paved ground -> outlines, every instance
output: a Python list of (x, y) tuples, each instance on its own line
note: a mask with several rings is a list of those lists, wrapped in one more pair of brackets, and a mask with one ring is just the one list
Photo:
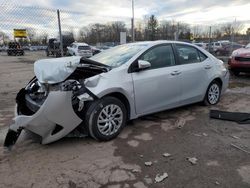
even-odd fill
[[(20, 140), (11, 152), (7, 152), (0, 146), (0, 187), (68, 187), (73, 188), (77, 187), (90, 188), (104, 187), (123, 188), (128, 187), (142, 188), (146, 187), (195, 188), (208, 187), (245, 188), (250, 187), (250, 152), (250, 129), (250, 125), (240, 125), (235, 123), (210, 119), (208, 116), (210, 108), (215, 109), (221, 109), (231, 111), (250, 112), (250, 75), (244, 75), (237, 78), (231, 78), (230, 87), (217, 106), (211, 107), (206, 107), (196, 104), (147, 116), (134, 121), (126, 127), (118, 138), (112, 141), (103, 143), (97, 142), (89, 138), (65, 138), (55, 143), (48, 145), (41, 145), (27, 135), (23, 134)], [(33, 75), (33, 60), (43, 56), (43, 52), (32, 52), (23, 57), (8, 57), (0, 53), (0, 145), (2, 145), (7, 128), (13, 116), (14, 99), (18, 89), (24, 86)], [(166, 179), (156, 184), (155, 177), (165, 175)], [(189, 160), (197, 159), (196, 164), (192, 164)], [(236, 147), (242, 148), (243, 150), (237, 149)]]

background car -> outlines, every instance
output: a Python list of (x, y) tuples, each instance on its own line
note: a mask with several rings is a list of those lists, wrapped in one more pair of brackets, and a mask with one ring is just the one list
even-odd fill
[(8, 56), (15, 55), (15, 56), (18, 55), (24, 55), (24, 51), (20, 44), (21, 43), (15, 42), (9, 42), (8, 46), (7, 53)]
[(127, 121), (149, 114), (197, 102), (202, 102), (207, 105), (214, 105), (218, 103), (221, 95), (226, 89), (228, 85), (229, 74), (223, 63), (208, 52), (194, 45), (181, 42), (159, 41), (152, 42), (143, 42), (133, 43), (117, 46), (96, 55), (90, 58), (83, 58), (76, 56), (53, 59), (38, 60), (34, 65), (35, 78), (33, 78), (25, 88), (21, 89), (16, 98), (17, 104), (16, 110), (19, 115), (15, 118), (15, 123), (11, 125), (6, 138), (6, 143), (16, 143), (11, 140), (17, 138), (22, 128), (29, 130), (41, 136), (43, 145), (57, 140), (65, 136), (74, 130), (87, 134), (93, 138), (100, 141), (105, 141), (113, 139), (121, 132)]
[(77, 43), (75, 42), (73, 43), (69, 46), (67, 47), (68, 51), (68, 54), (74, 56), (81, 56), (87, 58), (91, 57), (93, 55), (91, 47), (88, 44), (84, 43)]
[(239, 72), (250, 72), (250, 42), (245, 48), (241, 48), (236, 50), (232, 52), (232, 54), (229, 59), (228, 62), (229, 68), (232, 73), (236, 76), (237, 76), (241, 73)]
[(218, 51), (215, 51), (215, 54), (218, 55), (230, 55), (231, 52), (235, 50), (243, 47), (243, 45), (235, 43), (231, 43), (233, 44), (226, 44), (225, 46), (225, 44), (220, 48), (216, 50)]

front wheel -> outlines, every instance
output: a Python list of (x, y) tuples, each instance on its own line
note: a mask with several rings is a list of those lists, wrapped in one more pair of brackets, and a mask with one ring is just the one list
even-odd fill
[(112, 97), (105, 97), (101, 99), (92, 103), (89, 107), (85, 115), (85, 124), (88, 128), (88, 133), (89, 131), (90, 136), (97, 140), (102, 141), (107, 141), (112, 139), (119, 135), (119, 134), (125, 125), (127, 117), (127, 111), (125, 106), (119, 99)]
[(208, 87), (205, 98), (204, 99), (203, 103), (206, 105), (214, 105), (218, 103), (220, 99), (221, 91), (221, 84), (217, 81), (213, 81)]

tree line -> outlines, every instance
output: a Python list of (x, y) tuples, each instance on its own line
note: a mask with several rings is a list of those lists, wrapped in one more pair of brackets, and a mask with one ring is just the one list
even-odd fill
[[(150, 16), (146, 16), (141, 20), (136, 22), (135, 27), (135, 41), (160, 40), (164, 40), (199, 41), (203, 41), (208, 42), (210, 37), (212, 40), (231, 40), (233, 35), (235, 40), (241, 40), (250, 41), (250, 28), (247, 29), (247, 31), (242, 31), (244, 27), (244, 24), (239, 22), (226, 23), (210, 26), (201, 25), (197, 25), (193, 26), (189, 24), (172, 20), (163, 20), (159, 21), (154, 14)], [(120, 32), (127, 32), (127, 41), (130, 42), (131, 40), (131, 27), (126, 25), (124, 21), (114, 21), (107, 23), (97, 23), (91, 24), (87, 26), (81, 27), (76, 31), (70, 30), (70, 28), (66, 28), (63, 33), (74, 37), (75, 41), (84, 42), (95, 45), (95, 44), (100, 43), (110, 42), (118, 44), (120, 41)], [(34, 28), (27, 28), (28, 39), (21, 39), (20, 42), (27, 44), (39, 44), (45, 45), (48, 41), (49, 37), (48, 33), (44, 32), (39, 34)]]

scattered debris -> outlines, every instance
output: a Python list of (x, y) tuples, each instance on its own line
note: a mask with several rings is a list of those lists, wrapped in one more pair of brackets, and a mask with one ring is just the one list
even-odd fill
[(146, 167), (147, 166), (151, 166), (153, 163), (150, 161), (144, 163)]
[(165, 153), (161, 155), (164, 157), (170, 157), (172, 155), (168, 153)]
[(175, 124), (176, 127), (180, 129), (183, 127), (184, 127), (184, 126), (186, 122), (186, 120), (181, 118), (182, 119), (178, 119)]
[(157, 174), (155, 178), (155, 183), (158, 183), (163, 181), (164, 179), (168, 178), (168, 174), (166, 172), (164, 173), (162, 174), (164, 175)]
[(220, 185), (220, 184), (217, 180), (215, 183), (216, 185)]
[(235, 139), (241, 139), (239, 137), (232, 135), (231, 137)]
[(197, 164), (198, 159), (194, 157), (188, 157), (187, 160), (193, 165)]
[(203, 133), (203, 136), (207, 137), (209, 135), (207, 133)]
[(138, 169), (133, 169), (132, 172), (137, 173), (142, 172)]
[(235, 145), (236, 144), (231, 143), (231, 146), (236, 148), (246, 153), (250, 154), (250, 151), (248, 151), (244, 149), (239, 146)]
[(218, 119), (222, 120), (233, 121), (238, 123), (239, 124), (249, 124), (250, 122), (250, 114), (248, 113), (232, 112), (223, 111), (215, 110), (210, 110), (210, 118)]

